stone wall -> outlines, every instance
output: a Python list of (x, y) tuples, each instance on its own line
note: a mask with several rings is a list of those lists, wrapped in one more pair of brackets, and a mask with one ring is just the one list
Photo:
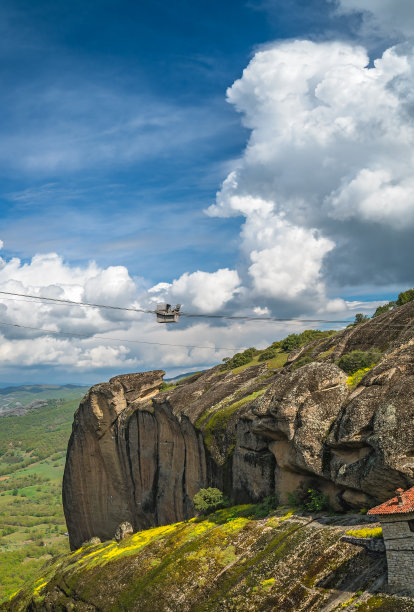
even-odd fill
[(385, 547), (384, 542), (382, 538), (375, 538), (365, 537), (367, 538), (346, 535), (341, 537), (341, 541), (349, 543), (353, 545), (360, 546), (364, 548), (369, 552), (377, 554), (384, 553), (385, 551)]
[(414, 512), (409, 514), (399, 515), (381, 516), (381, 521), (383, 532), (383, 536), (386, 548), (388, 569), (388, 585), (402, 589), (412, 589), (414, 584), (414, 533), (410, 530), (408, 521), (414, 519)]

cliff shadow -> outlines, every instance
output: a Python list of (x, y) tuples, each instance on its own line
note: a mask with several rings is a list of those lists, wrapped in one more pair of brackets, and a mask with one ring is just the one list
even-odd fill
[[(374, 594), (381, 590), (385, 587), (387, 578), (387, 565), (385, 553), (377, 553), (369, 552), (362, 548), (358, 553), (332, 569), (328, 575), (314, 584), (315, 587), (332, 590), (332, 597), (335, 597), (335, 592), (343, 592), (354, 593), (361, 591)], [(316, 576), (318, 572), (316, 567), (312, 568)], [(351, 543), (347, 546), (353, 546)]]

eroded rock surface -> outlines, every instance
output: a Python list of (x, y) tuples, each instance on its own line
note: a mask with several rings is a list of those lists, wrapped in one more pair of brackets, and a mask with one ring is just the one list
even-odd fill
[(269, 440), (268, 446), (276, 458), (276, 479), (278, 492), (283, 495), (296, 489), (302, 483), (309, 480), (309, 487), (316, 478), (320, 481), (318, 486), (332, 495), (332, 483), (324, 476), (324, 445), (330, 429), (338, 415), (342, 405), (348, 394), (346, 374), (335, 365), (330, 363), (319, 363), (315, 362), (278, 378), (266, 394), (256, 402), (252, 411), (256, 417), (252, 425), (253, 432)]
[[(118, 525), (123, 521), (131, 523), (135, 531), (149, 526), (182, 520), (188, 516), (188, 507), (194, 494), (207, 482), (202, 436), (184, 417), (179, 421), (167, 403), (159, 400), (154, 408), (149, 399), (157, 394), (162, 382), (162, 371), (114, 377), (107, 383), (95, 386), (88, 392), (75, 415), (73, 430), (69, 443), (63, 483), (63, 502), (72, 548), (76, 548), (84, 541), (95, 535), (103, 540), (112, 538)], [(194, 458), (187, 467), (187, 455)]]

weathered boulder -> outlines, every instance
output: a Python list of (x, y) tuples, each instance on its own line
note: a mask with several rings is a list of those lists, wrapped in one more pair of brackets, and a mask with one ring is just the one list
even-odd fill
[[(216, 368), (171, 391), (159, 393), (163, 372), (158, 371), (117, 377), (91, 388), (76, 413), (68, 449), (63, 484), (63, 502), (72, 550), (95, 534), (103, 540), (111, 538), (120, 522), (128, 521), (135, 531), (155, 525), (167, 524), (187, 519), (194, 514), (192, 499), (199, 489), (208, 486), (217, 486), (240, 500), (257, 500), (274, 492), (274, 456), (266, 449), (259, 462), (249, 454), (249, 450), (238, 443), (243, 434), (236, 433), (240, 411), (231, 412), (234, 401), (242, 402), (242, 411), (247, 412), (256, 391), (272, 380), (264, 364), (237, 374), (222, 373)], [(214, 425), (217, 414), (219, 423), (211, 432), (211, 448), (203, 439), (203, 428), (210, 425), (209, 418), (197, 427), (196, 420), (207, 412)], [(258, 444), (265, 448), (266, 444), (251, 432), (249, 436), (254, 450)], [(220, 411), (224, 406), (230, 412), (223, 422)], [(236, 446), (236, 460), (233, 465), (233, 452)], [(266, 372), (266, 381), (259, 380)]]
[(90, 546), (94, 546), (100, 544), (101, 542), (100, 538), (96, 537), (93, 537), (88, 540), (82, 543), (81, 547)]
[(358, 537), (347, 535), (341, 536), (341, 541), (351, 544), (355, 546), (359, 546), (365, 549), (370, 553), (372, 553), (376, 555), (385, 553), (385, 546), (383, 538)]
[(126, 538), (131, 536), (134, 533), (132, 525), (129, 522), (125, 521), (121, 523), (120, 523), (117, 528), (115, 532), (114, 537), (115, 541), (119, 542)]
[(276, 457), (276, 488), (283, 495), (301, 486), (315, 487), (327, 493), (334, 507), (346, 509), (368, 507), (392, 495), (396, 487), (409, 488), (414, 482), (414, 339), (386, 352), (383, 360), (366, 375), (355, 389), (348, 389), (345, 374), (331, 362), (314, 362), (278, 378), (266, 394), (255, 402), (251, 411), (256, 417), (253, 423), (253, 431), (270, 440), (268, 447)]

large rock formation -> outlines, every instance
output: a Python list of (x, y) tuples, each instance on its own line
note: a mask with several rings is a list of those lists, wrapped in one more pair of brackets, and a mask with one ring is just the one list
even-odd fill
[(97, 385), (88, 392), (76, 413), (71, 437), (69, 442), (63, 484), (63, 500), (71, 547), (76, 548), (84, 541), (94, 536), (105, 539), (113, 536), (118, 525), (124, 521), (130, 522), (135, 529), (182, 520), (188, 516), (192, 497), (206, 482), (206, 468), (202, 437), (184, 416), (179, 420), (172, 412), (169, 405), (158, 399), (152, 407), (150, 398), (157, 394), (162, 382), (162, 370), (147, 373), (118, 376), (106, 383)]
[[(373, 505), (391, 496), (396, 486), (405, 488), (414, 484), (414, 303), (410, 303), (362, 325), (349, 328), (327, 339), (315, 341), (291, 354), (285, 368), (270, 371), (265, 363), (236, 372), (222, 371), (219, 366), (191, 378), (174, 388), (160, 391), (163, 371), (118, 376), (90, 390), (77, 411), (68, 450), (63, 487), (63, 499), (72, 549), (94, 536), (104, 539), (111, 538), (120, 522), (127, 521), (136, 529), (183, 520), (193, 514), (192, 497), (203, 486), (219, 486), (237, 502), (256, 501), (274, 492), (282, 496), (301, 487), (314, 487), (327, 493), (334, 507), (346, 509)], [(367, 373), (356, 388), (348, 387), (346, 375), (335, 363), (341, 355), (355, 349), (368, 350), (373, 345), (385, 352), (382, 361)], [(314, 362), (299, 367), (304, 356)]]

